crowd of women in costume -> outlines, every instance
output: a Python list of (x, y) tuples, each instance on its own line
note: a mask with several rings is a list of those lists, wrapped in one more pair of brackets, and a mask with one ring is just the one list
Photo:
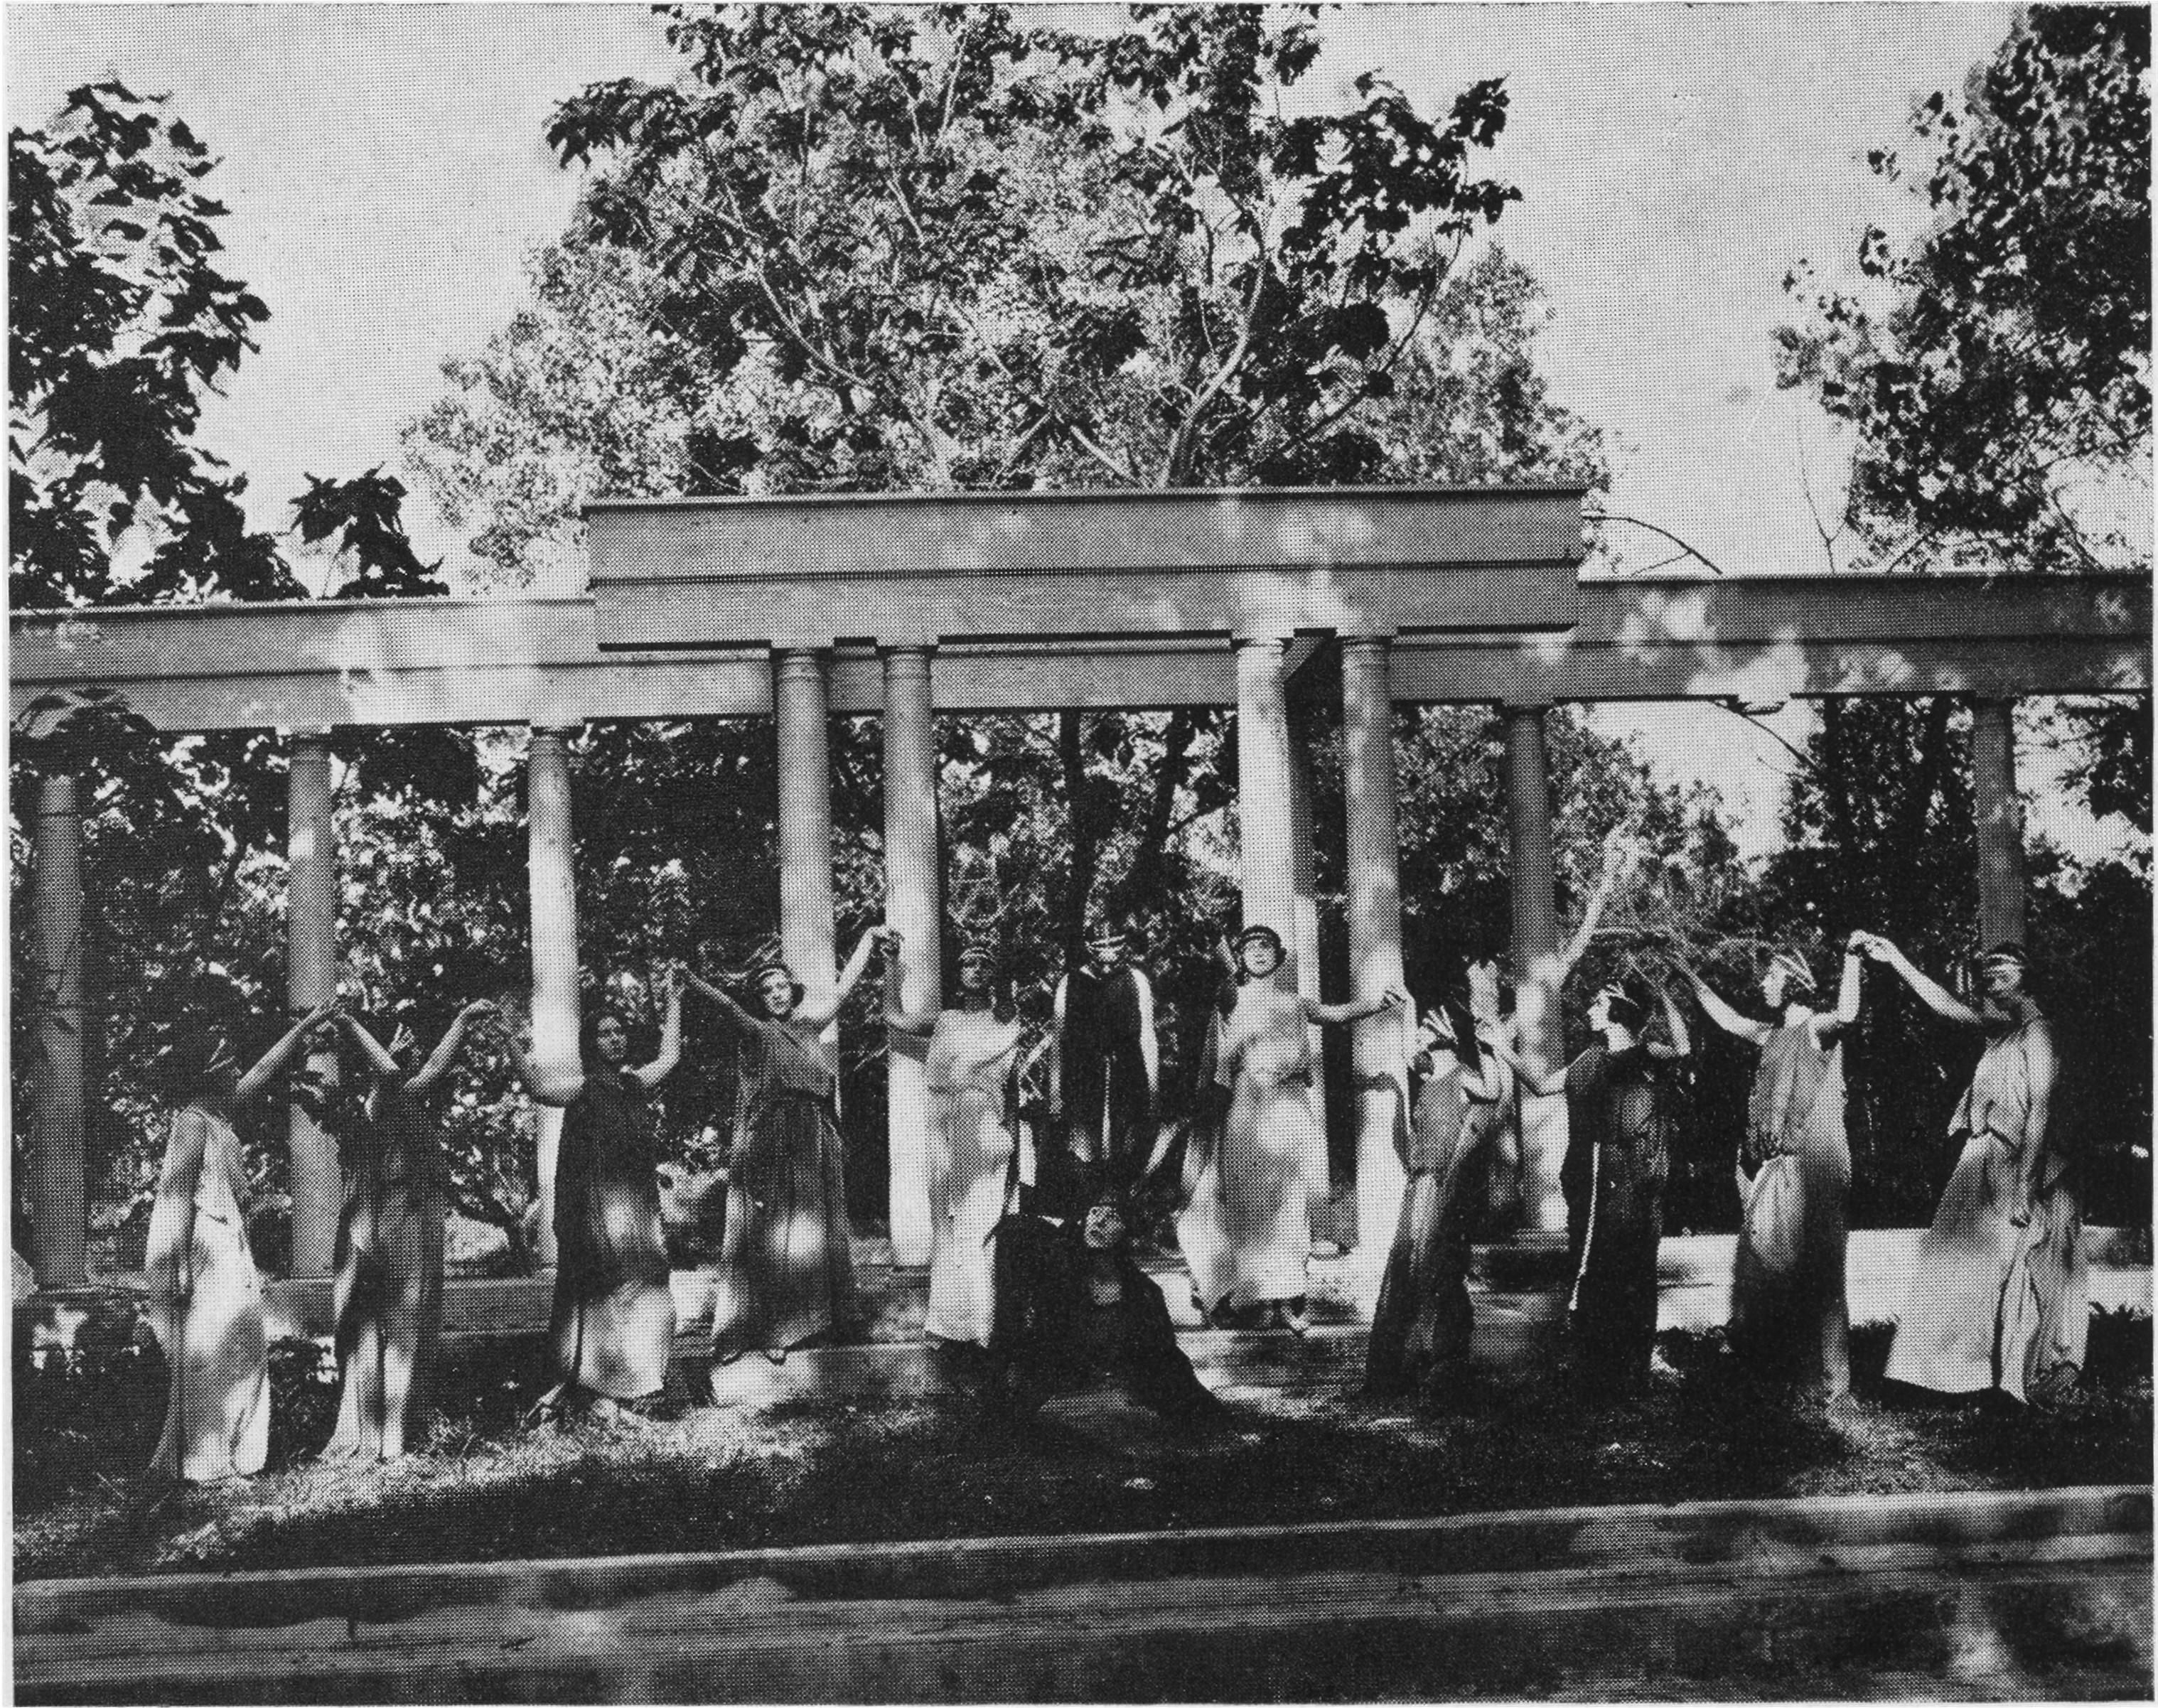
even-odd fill
[[(713, 1391), (725, 1394), (731, 1365), (851, 1335), (861, 1328), (828, 1029), (876, 960), (891, 1046), (922, 1055), (930, 1101), (928, 1336), (979, 1351), (990, 1405), (1009, 1417), (1105, 1378), (1170, 1419), (1201, 1425), (1221, 1411), (1178, 1344), (1164, 1298), (1130, 1250), (1135, 1199), (1179, 1148), (1164, 1122), (1154, 990), (1123, 931), (1105, 925), (1047, 998), (1050, 1023), (1031, 1030), (990, 943), (963, 947), (953, 1007), (910, 1009), (896, 932), (875, 927), (860, 939), (830, 993), (812, 1000), (786, 965), (767, 962), (731, 988), (689, 973), (663, 976), (658, 1052), (632, 1066), (624, 1017), (604, 1008), (586, 1018), (577, 1064), (541, 1062), (503, 1025), (506, 1064), (534, 1101), (564, 1112), (554, 1181), (551, 1385), (534, 1411), (648, 1406), (664, 1391), (679, 1326), (659, 1212), (653, 1097), (681, 1058), (684, 995), (705, 1004), (738, 1060), (725, 1220), (710, 1334)], [(1798, 953), (1775, 953), (1759, 981), (1760, 1019), (1669, 952), (1652, 989), (1617, 983), (1589, 993), (1590, 1044), (1570, 1061), (1547, 1061), (1505, 1009), (1498, 968), (1479, 962), (1416, 1024), (1413, 1113), (1398, 1138), (1407, 1182), (1369, 1335), (1367, 1391), (1442, 1401), (1459, 1381), (1471, 1344), (1470, 1249), (1490, 1169), (1518, 1168), (1521, 1095), (1564, 1096), (1570, 1127), (1563, 1168), (1573, 1370), (1588, 1388), (1621, 1392), (1649, 1378), (1657, 1324), (1657, 1256), (1679, 1074), (1693, 1044), (1672, 986), (1685, 983), (1711, 1023), (1759, 1050), (1737, 1174), (1742, 1207), (1729, 1333), (1732, 1349), (1763, 1373), (1835, 1396), (1850, 1385), (1844, 1261), (1851, 1161), (1845, 1127), (1844, 1040), (1860, 1014), (1866, 962), (1897, 975), (1942, 1019), (1983, 1031), (1986, 1047), (1950, 1127), (1962, 1150), (1912, 1275), (1887, 1375), (1928, 1389), (2039, 1396), (2077, 1376), (2087, 1313), (2074, 1176), (2048, 1117), (2056, 1055), (2017, 945), (1988, 951), (1970, 1005), (1876, 933), (1851, 932), (1831, 992)], [(237, 1107), (273, 1090), (302, 1059), (337, 1050), (346, 1070), (336, 1112), (346, 1180), (334, 1283), (341, 1408), (328, 1458), (390, 1458), (421, 1443), (441, 1322), (447, 1174), (425, 1101), (493, 1004), (470, 1004), (424, 1060), (410, 1036), (331, 1003), (302, 1018), (245, 1073), (222, 1040), (205, 1035), (178, 1054), (181, 1091), (148, 1236), (153, 1326), (171, 1365), (170, 1403), (155, 1466), (196, 1481), (260, 1470), (266, 1456), (270, 1401), (261, 1285), (246, 1239)], [(1221, 983), (1206, 1020), (1197, 1113), (1185, 1127), (1177, 1236), (1203, 1324), (1306, 1330), (1309, 1158), (1324, 1153), (1312, 1104), (1312, 1030), (1401, 1009), (1406, 992), (1329, 1005), (1297, 993), (1278, 934), (1257, 923), (1221, 946)], [(1614, 838), (1580, 930), (1542, 978), (1552, 998), (1579, 961), (1632, 854)]]

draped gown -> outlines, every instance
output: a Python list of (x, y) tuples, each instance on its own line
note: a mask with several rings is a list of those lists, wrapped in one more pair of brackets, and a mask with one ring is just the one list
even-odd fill
[(1657, 1264), (1662, 1221), (1662, 1198), (1669, 1166), (1670, 1090), (1666, 1069), (1645, 1045), (1613, 1052), (1599, 1040), (1575, 1060), (1565, 1076), (1570, 1125), (1570, 1153), (1577, 1153), (1581, 1213), (1572, 1309), (1580, 1373), (1595, 1384), (1628, 1386), (1646, 1375), (1658, 1321)]
[(168, 1357), (170, 1370), (168, 1406), (152, 1470), (195, 1482), (254, 1474), (266, 1463), (270, 1404), (262, 1285), (248, 1244), (242, 1208), (245, 1181), (239, 1139), (229, 1122), (194, 1105), (174, 1117), (148, 1232), (146, 1261), (151, 1283), (149, 1321)]
[(646, 1092), (631, 1074), (603, 1068), (588, 1071), (581, 1094), (565, 1107), (557, 1164), (555, 1214), (558, 1265), (550, 1329), (559, 1376), (572, 1385), (617, 1401), (658, 1393), (664, 1385), (675, 1327), (675, 1314), (660, 1220), (655, 1151)]
[(1368, 1344), (1366, 1391), (1378, 1396), (1416, 1393), (1446, 1367), (1468, 1356), (1473, 1323), (1468, 1286), (1471, 1230), (1482, 1202), (1484, 1178), (1504, 1105), (1503, 1093), (1486, 1097), (1469, 1090), (1458, 1058), (1449, 1050), (1421, 1090), (1402, 1157), (1407, 1175), (1399, 1220), (1379, 1293)]
[(730, 1169), (729, 1200), (713, 1320), (714, 1356), (726, 1360), (750, 1350), (779, 1350), (855, 1325), (858, 1310), (844, 1180), (842, 1141), (832, 1111), (836, 1082), (818, 1035), (798, 1025), (742, 1014), (729, 1015), (740, 1041), (737, 1115)]
[(410, 1091), (394, 1077), (381, 1083), (372, 1117), (357, 1122), (346, 1158), (343, 1204), (338, 1233), (335, 1340), (341, 1379), (340, 1411), (325, 1457), (364, 1460), (397, 1457), (418, 1444), (424, 1434), (441, 1328), (447, 1182), (440, 1140)]
[(1008, 1171), (1015, 1150), (1006, 1089), (1022, 1029), (1018, 1020), (1000, 1021), (990, 1012), (946, 1009), (937, 1018), (927, 1054), (926, 1078), (931, 1097), (932, 1248), (926, 1330), (938, 1339), (989, 1345), (994, 1315), (994, 1235), (1005, 1207)]
[(1833, 1033), (1824, 1040), (1815, 1019), (1773, 1028), (1763, 1038), (1749, 1103), (1746, 1153), (1756, 1172), (1741, 1183), (1745, 1214), (1737, 1246), (1729, 1335), (1733, 1351), (1763, 1371), (1834, 1396), (1847, 1392), (1850, 1381), (1846, 1282), (1846, 1209), (1851, 1173), (1840, 1041)]
[[(2052, 1050), (2047, 1021), (2037, 1017), (1990, 1040), (1951, 1122), (1951, 1136), (1962, 1139), (1961, 1153), (1928, 1231), (1921, 1239), (1912, 1282), (1885, 1371), (1889, 1379), (1956, 1395), (1997, 1387), (2020, 1400), (2073, 1385), (2083, 1365), (2088, 1328), (2087, 1268), (2075, 1181), (2058, 1138), (2041, 1122), (2033, 1102), (2032, 1052)], [(2035, 1184), (2035, 1205), (2024, 1221), (2021, 1183), (2026, 1164)]]

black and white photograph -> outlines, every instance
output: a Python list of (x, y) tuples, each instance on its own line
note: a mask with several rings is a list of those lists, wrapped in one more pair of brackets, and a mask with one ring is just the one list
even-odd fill
[(2140, 1700), (2153, 1695), (2151, 11), (2099, 4), (29, 4), (0, 16), (8, 121), (12, 1700), (25, 1704)]

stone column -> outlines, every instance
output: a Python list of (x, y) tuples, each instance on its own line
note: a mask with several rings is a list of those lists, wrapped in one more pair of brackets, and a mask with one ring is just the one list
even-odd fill
[[(293, 739), (288, 770), (288, 1002), (295, 1017), (328, 1000), (336, 993), (338, 866), (332, 808), (328, 737), (312, 734)], [(302, 1100), (294, 1099), (288, 1110), (289, 1172), (292, 1199), (291, 1273), (295, 1278), (328, 1276), (333, 1270), (342, 1185), (336, 1137), (322, 1127)], [(333, 1051), (307, 1056), (306, 1071), (319, 1086), (332, 1087), (338, 1082), (338, 1059)]]
[[(883, 653), (886, 894), (886, 922), (902, 934), (905, 1004), (911, 1011), (933, 1010), (942, 1004), (936, 746), (932, 704), (929, 651), (922, 647), (898, 647)], [(927, 1178), (929, 1107), (922, 1060), (896, 1049), (888, 1055), (888, 1124), (890, 1167), (890, 1221), (895, 1264), (904, 1267), (925, 1267), (931, 1259), (932, 1242)]]
[[(575, 727), (533, 727), (528, 746), (528, 871), (532, 970), (532, 1059), (542, 1067), (565, 1068), (580, 1061), (580, 995), (577, 915), (573, 865), (572, 792), (567, 747)], [(540, 1105), (535, 1112), (535, 1167), (540, 1210), (536, 1244), (542, 1267), (553, 1267), (557, 1256), (554, 1230), (555, 1179), (564, 1113), (557, 1108)]]
[[(1509, 705), (1504, 710), (1509, 776), (1512, 944), (1520, 1048), (1526, 1056), (1556, 1066), (1563, 1050), (1558, 1010), (1559, 935), (1551, 835), (1551, 807), (1542, 705)], [(1564, 1230), (1567, 1210), (1558, 1179), (1568, 1136), (1564, 1099), (1521, 1097), (1524, 1215), (1527, 1226), (1541, 1230)]]
[(2013, 699), (1983, 699), (1974, 702), (1971, 749), (1979, 864), (1980, 948), (2025, 941), (2026, 893), (2023, 850), (2021, 806), (2016, 782)]
[[(787, 648), (775, 651), (773, 693), (777, 733), (781, 933), (783, 955), (812, 1002), (828, 1001), (835, 983), (828, 681), (823, 658), (814, 650)], [(836, 1065), (837, 1022), (824, 1035), (828, 1058)]]
[[(1351, 997), (1365, 1000), (1404, 984), (1395, 766), (1388, 642), (1383, 637), (1351, 637), (1341, 640), (1347, 909)], [(1397, 1146), (1404, 1136), (1408, 1117), (1407, 1065), (1414, 1018), (1407, 1007), (1356, 1023), (1353, 1042), (1357, 1106), (1357, 1209), (1359, 1246), (1367, 1262), (1382, 1264), (1397, 1224), (1405, 1179)]]
[(64, 774), (39, 779), (35, 823), (34, 916), (39, 958), (36, 969), (39, 1058), (36, 1065), (30, 1187), (34, 1262), (38, 1287), (47, 1292), (85, 1285), (86, 1205), (84, 1143), (83, 946), (80, 820), (75, 777)]
[(1271, 926), (1293, 952), (1297, 942), (1293, 780), (1284, 684), (1284, 641), (1279, 637), (1240, 637), (1236, 642), (1238, 697), (1236, 740), (1242, 924)]
[[(1314, 1001), (1323, 1000), (1312, 834), (1314, 719), (1309, 708), (1292, 702), (1288, 710), (1294, 931), (1288, 936), (1299, 993)], [(1308, 1040), (1314, 1062), (1310, 1100), (1314, 1117), (1312, 1138), (1303, 1161), (1309, 1215), (1316, 1238), (1333, 1242), (1340, 1233), (1332, 1221), (1332, 1184), (1324, 1077), (1323, 1029), (1315, 1024), (1308, 1026)]]

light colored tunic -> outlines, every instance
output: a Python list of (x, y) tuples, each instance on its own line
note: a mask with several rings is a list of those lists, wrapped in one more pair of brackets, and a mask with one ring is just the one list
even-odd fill
[[(1890, 1379), (1951, 1394), (1997, 1387), (2019, 1399), (2072, 1384), (2081, 1370), (2088, 1327), (2086, 1260), (2073, 1179), (2057, 1141), (2033, 1121), (2032, 1055), (2052, 1054), (2050, 1029), (2042, 1016), (1990, 1040), (1949, 1127), (1963, 1148), (1932, 1224), (1919, 1244), (1914, 1274), (1885, 1372)], [(2035, 1201), (2021, 1226), (2026, 1166)]]
[(938, 1339), (989, 1345), (994, 1313), (993, 1233), (1004, 1210), (1008, 1169), (1015, 1148), (1008, 1119), (1006, 1087), (1022, 1030), (1019, 1020), (999, 1021), (989, 1012), (948, 1009), (940, 1013), (928, 1045), (925, 1076), (932, 1101), (930, 1190), (932, 1215), (932, 1250), (926, 1330)]
[(1195, 1200), (1211, 1197), (1211, 1204), (1195, 1203), (1195, 1228), (1218, 1227), (1219, 1249), (1185, 1247), (1198, 1296), (1207, 1308), (1283, 1302), (1305, 1294), (1309, 1229), (1303, 1163), (1314, 1135), (1308, 1025), (1301, 995), (1253, 980), (1239, 987), (1232, 1010), (1221, 1020), (1217, 1078), (1232, 1094), (1216, 1154), (1195, 1187)]
[(1846, 1206), (1852, 1171), (1846, 1127), (1846, 1091), (1840, 1039), (1832, 1032), (1824, 1042), (1816, 1019), (1773, 1028), (1763, 1040), (1749, 1107), (1746, 1160), (1755, 1165), (1753, 1176), (1739, 1175), (1744, 1217), (1736, 1251), (1730, 1339), (1734, 1351), (1763, 1370), (1835, 1396), (1849, 1390), (1848, 1315), (1846, 1290)]
[(229, 1122), (192, 1105), (174, 1117), (148, 1232), (146, 1261), (152, 1287), (148, 1315), (171, 1369), (168, 1407), (152, 1469), (194, 1482), (254, 1474), (266, 1463), (270, 1404), (261, 1283), (247, 1242), (241, 1204), (245, 1179), (238, 1138)]

